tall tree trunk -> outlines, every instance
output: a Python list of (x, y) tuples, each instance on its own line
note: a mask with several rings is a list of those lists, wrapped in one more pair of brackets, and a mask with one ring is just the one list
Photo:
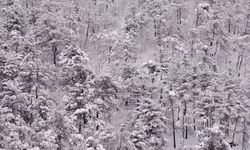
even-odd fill
[(215, 32), (213, 28), (212, 34), (213, 35), (211, 40), (210, 38), (210, 46), (213, 46), (215, 37)]
[(243, 63), (243, 61), (244, 55), (243, 57), (244, 53), (244, 50), (242, 50), (242, 51), (238, 53), (237, 65), (236, 63), (237, 67), (236, 69), (238, 73), (238, 77), (242, 76), (241, 75), (240, 71)]
[(178, 19), (177, 24), (181, 24), (183, 22), (181, 20), (182, 16), (181, 12), (181, 8), (178, 8), (177, 11), (177, 21)]
[(237, 117), (236, 120), (233, 132), (232, 141), (233, 144), (234, 142), (234, 141), (236, 133), (237, 126), (239, 117)]
[(122, 137), (122, 131), (120, 131), (120, 136), (119, 145), (119, 149), (117, 150), (122, 150), (122, 149), (123, 137), (122, 139), (123, 135)]
[(193, 124), (194, 131), (196, 131), (196, 124), (195, 126), (196, 122), (195, 118), (193, 118), (193, 122), (194, 126)]
[(250, 15), (248, 15), (247, 20), (247, 21), (245, 29), (245, 34), (247, 34), (247, 32), (250, 28), (249, 26), (250, 24)]
[(38, 85), (39, 77), (39, 73), (38, 64), (36, 67), (36, 81), (35, 94), (35, 98), (38, 99)]
[(176, 148), (176, 136), (175, 127), (175, 123), (174, 110), (173, 98), (170, 97), (171, 107), (172, 117), (172, 121), (173, 135), (173, 140), (174, 148)]
[(180, 107), (178, 107), (178, 111), (177, 118), (178, 122), (180, 119), (180, 111), (181, 111)]
[(82, 123), (81, 119), (79, 119), (78, 124), (78, 133), (81, 134), (82, 129), (82, 125), (81, 121)]
[(192, 39), (191, 46), (191, 58), (194, 58), (195, 57), (195, 53), (194, 44), (194, 42), (195, 44), (194, 39)]
[[(160, 59), (159, 57), (160, 61), (160, 64), (164, 63), (163, 62), (163, 58), (162, 54), (163, 56), (162, 52), (161, 43), (160, 39), (158, 39), (158, 45), (160, 49), (159, 51), (160, 53)], [(161, 104), (163, 97), (163, 87), (161, 87), (160, 90), (160, 97), (159, 101)], [(160, 83), (162, 83), (163, 76), (162, 69), (160, 72)]]
[(110, 67), (111, 59), (111, 51), (112, 47), (110, 45), (108, 49), (109, 54), (108, 63)]
[(54, 44), (52, 45), (53, 57), (53, 62), (55, 66), (57, 63), (57, 48), (56, 44)]
[[(195, 132), (196, 130), (196, 123), (195, 114), (193, 114), (193, 128)], [(193, 109), (195, 112), (196, 106), (196, 99), (194, 95), (194, 100)]]
[(243, 126), (243, 130), (242, 143), (242, 150), (247, 150), (248, 146), (247, 143), (249, 143), (249, 135), (247, 131), (247, 125), (246, 118), (244, 118)]
[(157, 37), (157, 23), (155, 19), (154, 22), (154, 36)]
[(196, 18), (196, 27), (198, 27), (199, 23), (199, 11), (197, 9)]
[[(184, 107), (182, 120), (183, 126), (183, 138), (187, 139), (187, 134), (188, 130), (187, 132), (187, 126), (185, 124), (185, 119), (187, 111), (186, 101), (184, 101)], [(186, 130), (186, 131), (185, 132), (185, 130)]]
[(84, 47), (85, 47), (88, 41), (89, 34), (90, 22), (91, 21), (88, 21), (87, 26), (85, 37)]

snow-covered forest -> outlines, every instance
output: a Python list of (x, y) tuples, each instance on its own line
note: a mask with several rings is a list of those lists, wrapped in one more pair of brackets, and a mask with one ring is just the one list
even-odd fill
[(0, 0), (0, 150), (176, 150), (250, 150), (250, 0)]

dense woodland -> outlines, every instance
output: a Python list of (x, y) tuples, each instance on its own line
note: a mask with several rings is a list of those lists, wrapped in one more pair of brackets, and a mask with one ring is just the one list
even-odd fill
[(250, 150), (250, 0), (245, 0), (0, 0), (0, 150), (175, 150)]

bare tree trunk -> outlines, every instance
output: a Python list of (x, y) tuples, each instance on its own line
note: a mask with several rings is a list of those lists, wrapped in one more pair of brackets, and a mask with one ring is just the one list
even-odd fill
[[(163, 56), (162, 51), (160, 40), (160, 38), (158, 42), (160, 42), (158, 44), (160, 48), (160, 64), (162, 64), (162, 58), (163, 60), (162, 56), (163, 58), (162, 54)], [(159, 101), (162, 102), (163, 96), (163, 87), (161, 87), (160, 90), (160, 97)], [(160, 83), (162, 83), (162, 79), (163, 73), (162, 75), (162, 71), (161, 69), (160, 76)]]
[(188, 139), (188, 126), (186, 126), (186, 130), (185, 139)]
[(178, 107), (178, 112), (177, 119), (179, 122), (180, 118), (180, 107)]
[(215, 32), (213, 28), (212, 34), (213, 35), (211, 40), (210, 38), (210, 46), (213, 46), (215, 37)]
[(78, 133), (82, 134), (81, 133), (82, 129), (81, 116), (80, 119), (78, 123)]
[(122, 145), (123, 140), (122, 136), (123, 138), (122, 133), (122, 129), (120, 132), (120, 137), (119, 146), (118, 150), (122, 150)]
[(245, 28), (245, 32), (247, 35), (247, 31), (250, 27), (248, 27), (250, 23), (249, 19), (250, 21), (250, 15), (248, 15), (247, 20), (246, 27)]
[(195, 132), (196, 130), (196, 124), (195, 126), (196, 122), (195, 118), (193, 118), (193, 122), (194, 126), (193, 127)]
[(195, 55), (194, 43), (194, 39), (192, 39), (191, 50), (191, 57), (192, 59)]
[(174, 148), (176, 148), (176, 138), (175, 127), (175, 123), (174, 110), (173, 100), (170, 96), (171, 107), (172, 115), (172, 122), (173, 134), (173, 138)]
[(238, 122), (239, 117), (237, 117), (236, 120), (233, 132), (232, 141), (233, 144), (234, 142), (235, 137), (236, 133), (236, 130)]
[(242, 76), (241, 75), (241, 73), (240, 72), (243, 61), (244, 55), (243, 57), (244, 53), (244, 50), (242, 50), (242, 51), (238, 53), (237, 65), (236, 63), (237, 67), (236, 69), (238, 73), (238, 77)]
[(196, 18), (196, 27), (198, 27), (199, 23), (199, 11), (197, 9)]
[(111, 51), (112, 47), (110, 45), (108, 49), (109, 53), (108, 63), (110, 66), (111, 60)]
[(181, 12), (181, 8), (178, 8), (177, 11), (177, 24), (181, 24), (183, 22), (181, 20), (182, 16)]
[(143, 29), (142, 24), (140, 24), (140, 33), (141, 41), (141, 45), (140, 54), (143, 53), (144, 49), (144, 42)]
[(38, 99), (38, 82), (39, 78), (38, 80), (39, 76), (39, 71), (38, 66), (37, 64), (36, 71), (36, 81), (35, 94), (35, 98)]
[(54, 44), (52, 45), (53, 57), (53, 62), (55, 66), (57, 63), (57, 48), (56, 44)]
[[(196, 130), (196, 125), (195, 114), (192, 115), (194, 115), (193, 118), (193, 128), (195, 132)], [(193, 110), (197, 109), (196, 108), (196, 100), (194, 96), (194, 101)]]
[(88, 41), (89, 31), (90, 25), (90, 21), (88, 21), (86, 34), (85, 37), (84, 47), (85, 45), (86, 47), (86, 45)]
[(157, 37), (157, 23), (155, 19), (154, 22), (154, 36)]
[[(185, 119), (187, 111), (187, 108), (186, 103), (184, 100), (184, 105), (183, 116), (182, 120), (183, 126), (183, 138), (187, 139), (187, 134), (188, 130), (187, 132), (187, 126), (185, 124)], [(185, 130), (186, 130), (186, 131), (185, 132)]]
[(247, 123), (245, 117), (244, 119), (243, 126), (244, 126), (243, 130), (242, 145), (242, 150), (247, 150), (248, 146), (247, 144), (249, 141), (249, 134), (247, 132)]

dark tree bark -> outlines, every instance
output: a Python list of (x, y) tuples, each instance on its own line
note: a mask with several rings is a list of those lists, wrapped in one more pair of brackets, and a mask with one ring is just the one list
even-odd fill
[(170, 96), (171, 107), (172, 117), (172, 121), (173, 135), (173, 140), (174, 148), (176, 148), (176, 136), (175, 127), (175, 123), (174, 110), (173, 100)]

